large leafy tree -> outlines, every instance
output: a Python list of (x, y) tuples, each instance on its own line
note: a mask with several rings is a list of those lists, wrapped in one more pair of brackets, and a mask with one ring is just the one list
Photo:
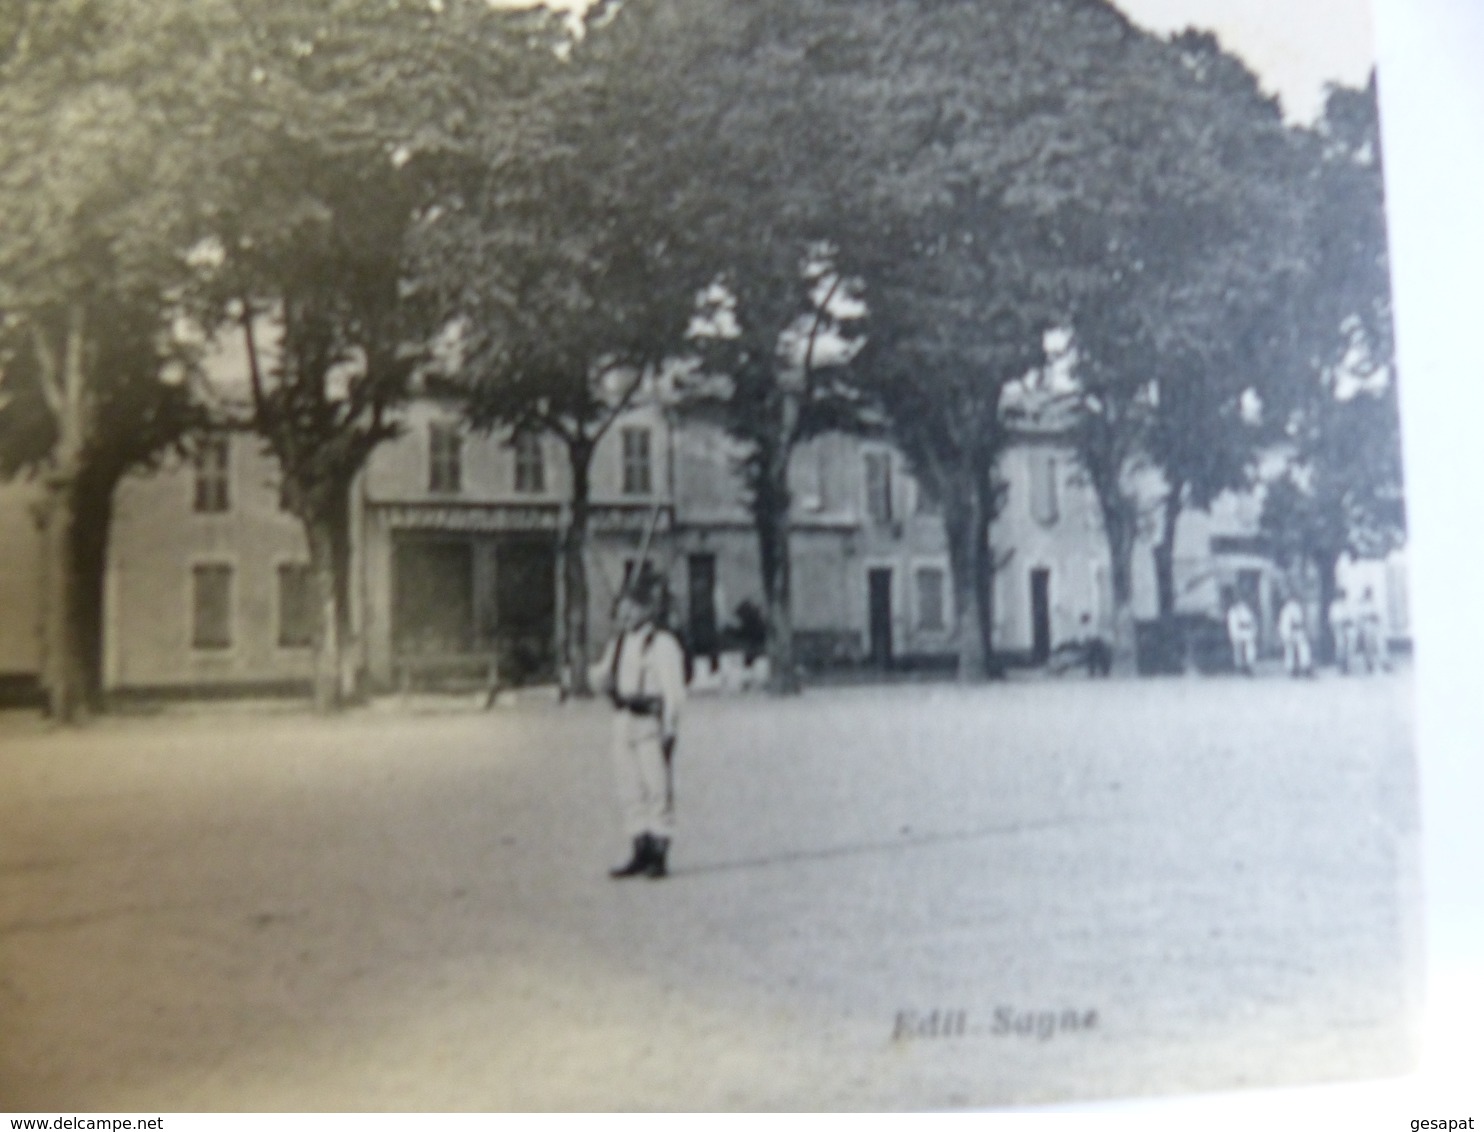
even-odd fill
[(671, 148), (693, 123), (686, 104), (696, 81), (685, 31), (662, 6), (635, 4), (617, 11), (590, 9), (578, 38), (544, 54), (545, 67), (523, 94), (521, 132), (513, 143), (508, 123), (489, 122), (477, 133), (465, 175), (446, 181), (434, 215), (418, 234), (420, 274), (452, 321), (457, 362), (446, 375), (445, 387), (462, 398), (472, 424), (558, 439), (567, 457), (569, 500), (562, 536), (562, 668), (573, 692), (586, 694), (590, 654), (588, 557), (593, 459), (601, 440), (628, 409), (653, 396), (665, 361), (685, 348), (685, 335), (705, 273), (685, 241), (696, 209), (694, 182)]
[(1002, 2), (901, 5), (885, 22), (869, 72), (882, 78), (858, 88), (855, 134), (869, 137), (876, 154), (868, 208), (873, 221), (849, 246), (871, 307), (868, 341), (855, 369), (924, 485), (942, 501), (957, 604), (960, 676), (969, 680), (994, 672), (994, 575), (1006, 559), (991, 546), (992, 526), (1008, 495), (998, 469), (1012, 435), (1011, 390), (1044, 361), (1047, 332), (1064, 320), (1067, 296), (1099, 231), (1097, 194), (1107, 188), (1109, 149), (1098, 114), (1128, 76), (1141, 35), (1107, 5)]
[(304, 527), (318, 599), (314, 690), (316, 706), (329, 709), (356, 689), (360, 670), (349, 606), (351, 487), (376, 447), (399, 434), (398, 414), (445, 318), (416, 270), (413, 242), (446, 182), (464, 177), (476, 163), (481, 132), (513, 125), (513, 105), (543, 47), (551, 46), (551, 17), (499, 12), (480, 2), (300, 5), (276, 0), (241, 0), (219, 43), (219, 86), (203, 127), (222, 150), (212, 230), (217, 257), (198, 289), (208, 323), (238, 329), (247, 339), (250, 376), (246, 418), (280, 466), (284, 503)]
[(1112, 144), (1095, 193), (1085, 200), (1096, 241), (1070, 294), (1076, 357), (1074, 440), (1082, 467), (1098, 499), (1110, 557), (1115, 667), (1133, 667), (1132, 552), (1146, 529), (1149, 474), (1163, 479), (1162, 601), (1173, 604), (1171, 551), (1180, 507), (1200, 504), (1241, 481), (1253, 439), (1243, 437), (1242, 394), (1259, 380), (1263, 359), (1281, 356), (1265, 343), (1283, 338), (1274, 328), (1279, 296), (1291, 293), (1298, 200), (1290, 140), (1276, 102), (1262, 96), (1252, 75), (1208, 36), (1187, 33), (1170, 41), (1139, 39), (1125, 64), (1130, 81), (1111, 88), (1105, 106), (1105, 135)]
[(880, 5), (813, 0), (787, 3), (692, 5), (688, 18), (697, 30), (693, 92), (699, 112), (673, 146), (694, 187), (698, 204), (690, 240), (728, 306), (728, 331), (701, 342), (706, 372), (724, 377), (722, 397), (701, 396), (741, 448), (740, 472), (758, 543), (772, 687), (785, 694), (799, 689), (792, 628), (789, 465), (799, 443), (827, 429), (857, 427), (859, 400), (840, 366), (853, 333), (849, 299), (856, 282), (844, 266), (861, 217), (858, 203), (874, 153), (869, 136), (855, 134), (847, 97), (876, 80), (869, 70), (871, 42), (881, 31), (884, 10)]
[[(573, 493), (565, 539), (565, 663), (576, 686), (585, 680), (588, 631), (584, 551), (588, 511), (588, 469), (596, 444), (618, 415), (646, 392), (668, 357), (699, 352), (726, 395), (702, 398), (744, 447), (743, 474), (759, 537), (773, 670), (779, 687), (794, 687), (788, 588), (788, 458), (798, 441), (826, 424), (825, 353), (817, 348), (843, 280), (828, 268), (832, 221), (840, 214), (839, 117), (825, 98), (813, 49), (853, 25), (845, 6), (829, 3), (748, 5), (634, 0), (588, 9), (584, 35), (566, 52), (566, 65), (543, 94), (551, 129), (513, 159), (492, 163), (489, 178), (454, 195), (431, 230), (430, 245), (463, 314), (464, 373), (472, 420), (558, 436), (567, 450)], [(726, 295), (730, 325), (727, 334), (688, 336), (704, 295)]]
[(799, 444), (826, 431), (865, 428), (870, 411), (843, 363), (858, 343), (859, 324), (853, 312), (854, 288), (826, 246), (783, 239), (743, 262), (737, 259), (716, 281), (729, 320), (728, 333), (701, 337), (702, 377), (688, 393), (692, 406), (714, 413), (731, 437), (742, 444), (738, 467), (758, 544), (772, 690), (790, 694), (800, 689), (793, 639), (790, 537), (792, 500), (788, 474), (792, 456)]
[[(1285, 563), (1309, 566), (1317, 577), (1321, 609), (1327, 609), (1335, 591), (1335, 568), (1342, 555), (1380, 556), (1402, 544), (1406, 529), (1383, 191), (1383, 170), (1374, 76), (1366, 89), (1333, 88), (1312, 137), (1311, 214), (1304, 241), (1305, 285), (1290, 308), (1291, 341), (1297, 365), (1293, 379), (1266, 388), (1267, 409), (1288, 459), (1281, 474), (1266, 486), (1262, 524)], [(1322, 654), (1331, 655), (1333, 644), (1327, 623), (1321, 629)]]
[(200, 165), (185, 94), (210, 76), (189, 12), (180, 5), (129, 0), (66, 0), (11, 5), (0, 25), (0, 368), (0, 471), (37, 470), (46, 487), (42, 512), (46, 578), (43, 681), (53, 715), (68, 720), (96, 705), (101, 690), (102, 588), (114, 488), (128, 471), (151, 463), (197, 422), (187, 379), (190, 359), (173, 345), (171, 331), (187, 270), (184, 251), (191, 242)]
[(967, 682), (997, 673), (994, 637), (994, 575), (1009, 560), (992, 546), (991, 530), (1009, 491), (998, 470), (1014, 425), (1006, 407), (1008, 391), (1046, 358), (1043, 343), (1055, 313), (1050, 304), (1036, 304), (1034, 285), (1009, 245), (1026, 235), (1026, 218), (1002, 213), (991, 220), (992, 205), (952, 222), (946, 212), (935, 217), (935, 230), (915, 238), (900, 257), (870, 273), (871, 320), (868, 341), (853, 369), (861, 388), (886, 415), (889, 433), (905, 454), (923, 488), (942, 505), (954, 587), (959, 677)]
[(1238, 239), (1213, 231), (1220, 252), (1176, 263), (1177, 309), (1189, 323), (1152, 361), (1150, 373), (1157, 383), (1147, 439), (1149, 463), (1159, 472), (1163, 492), (1159, 538), (1153, 549), (1159, 614), (1168, 618), (1175, 610), (1174, 548), (1179, 518), (1184, 508), (1207, 509), (1220, 493), (1250, 487), (1271, 434), (1261, 426), (1260, 411), (1265, 392), (1292, 380), (1296, 370), (1290, 317), (1296, 297), (1306, 287), (1303, 234), (1311, 203), (1306, 184), (1312, 150), (1300, 132), (1280, 128), (1275, 105), (1259, 93), (1250, 73), (1207, 36), (1187, 33), (1172, 44), (1210, 97), (1212, 110), (1228, 116), (1237, 147), (1231, 175), (1236, 195), (1206, 219), (1240, 232)]

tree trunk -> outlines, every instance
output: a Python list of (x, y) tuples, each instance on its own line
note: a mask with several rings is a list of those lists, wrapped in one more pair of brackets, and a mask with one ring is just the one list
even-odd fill
[(590, 468), (593, 451), (591, 444), (580, 442), (567, 445), (572, 483), (569, 520), (562, 536), (563, 620), (561, 650), (567, 692), (584, 697), (592, 694), (589, 674), (589, 600), (586, 555), (591, 510), (590, 495)]
[(979, 624), (985, 677), (992, 680), (1003, 677), (1004, 669), (997, 656), (994, 645), (995, 578), (1001, 563), (996, 563), (991, 538), (991, 526), (997, 511), (996, 490), (989, 467), (980, 467), (975, 474), (976, 489), (973, 516), (975, 537), (971, 545), (975, 587), (978, 598)]
[(329, 486), (319, 485), (310, 490), (298, 489), (293, 492), (294, 507), (305, 533), (316, 606), (312, 684), (314, 710), (327, 713), (356, 700), (363, 694), (365, 683), (361, 656), (357, 644), (353, 610), (351, 524), (351, 480), (343, 479)]
[(978, 682), (1003, 675), (994, 648), (994, 583), (995, 567), (990, 539), (990, 528), (994, 512), (994, 485), (987, 471), (972, 466), (959, 469), (954, 482), (944, 488), (944, 521), (954, 588), (958, 655), (958, 679), (964, 683)]
[(305, 531), (317, 609), (312, 684), (314, 710), (330, 713), (353, 699), (359, 689), (359, 669), (352, 643), (353, 635), (351, 611), (350, 484), (346, 479), (327, 485), (322, 484), (298, 496), (303, 508), (299, 516)]
[(988, 670), (986, 650), (989, 643), (983, 632), (984, 623), (975, 550), (978, 526), (974, 519), (973, 490), (961, 481), (945, 486), (943, 512), (955, 603), (956, 636), (958, 651), (958, 678), (961, 683), (979, 682), (985, 678)]
[(319, 712), (332, 712), (340, 703), (341, 640), (340, 635), (341, 618), (338, 608), (333, 546), (334, 540), (330, 522), (323, 516), (317, 516), (304, 522), (309, 549), (311, 570), (318, 610), (314, 644), (314, 661), (312, 683), (314, 709)]
[(1336, 662), (1337, 646), (1328, 613), (1338, 591), (1335, 571), (1342, 551), (1325, 549), (1314, 554), (1314, 564), (1317, 570), (1319, 603), (1317, 632), (1315, 638), (1317, 661), (1327, 664)]
[(775, 505), (757, 508), (755, 515), (762, 571), (771, 691), (784, 694), (797, 693), (801, 688), (795, 660), (791, 611), (791, 569), (789, 550), (789, 518), (786, 506)]
[(103, 706), (103, 674), (105, 583), (113, 499), (116, 477), (104, 471), (88, 470), (78, 477), (73, 490), (72, 518), (73, 524), (70, 552), (74, 586), (74, 618), (70, 641), (77, 654), (71, 668), (80, 675), (82, 700), (86, 711), (100, 711)]
[(795, 657), (791, 609), (790, 500), (787, 476), (791, 447), (781, 439), (791, 433), (789, 416), (786, 408), (780, 437), (758, 453), (752, 505), (755, 528), (758, 536), (764, 598), (771, 691), (780, 694), (793, 694), (802, 690)]
[(44, 613), (42, 680), (45, 689), (48, 715), (60, 723), (77, 722), (88, 711), (86, 645), (82, 623), (83, 581), (75, 554), (78, 519), (73, 485), (66, 480), (52, 484), (45, 506), (43, 534), (46, 591)]
[(360, 694), (363, 682), (352, 611), (351, 560), (351, 488), (346, 484), (338, 491), (334, 509), (328, 521), (329, 546), (334, 590), (337, 655), (336, 659), (337, 699), (340, 704), (355, 702)]
[(73, 722), (102, 708), (104, 583), (112, 502), (112, 485), (85, 473), (52, 483), (45, 503), (43, 535), (46, 587), (44, 614), (42, 681), (47, 695), (48, 713), (60, 722)]
[(1161, 620), (1168, 621), (1174, 617), (1177, 599), (1174, 568), (1174, 555), (1177, 526), (1182, 509), (1181, 497), (1184, 488), (1180, 485), (1172, 485), (1163, 502), (1163, 520), (1161, 538), (1152, 550), (1157, 590), (1158, 614)]
[(1105, 530), (1110, 556), (1110, 576), (1113, 604), (1112, 673), (1118, 675), (1134, 675), (1137, 671), (1137, 649), (1136, 622), (1133, 608), (1132, 555), (1136, 530), (1136, 520), (1131, 502), (1119, 498), (1103, 508)]
[[(79, 512), (85, 480), (84, 461), (93, 425), (92, 400), (87, 387), (85, 365), (85, 312), (79, 303), (69, 307), (60, 348), (37, 329), (35, 343), (46, 398), (56, 424), (57, 436), (43, 512), (43, 549), (45, 566), (42, 677), (49, 714), (59, 722), (72, 723), (87, 712), (90, 702), (90, 641), (95, 635), (101, 648), (101, 633), (87, 629), (88, 583), (80, 551), (92, 551), (87, 523), (96, 519), (90, 506)], [(103, 537), (106, 545), (106, 514)]]

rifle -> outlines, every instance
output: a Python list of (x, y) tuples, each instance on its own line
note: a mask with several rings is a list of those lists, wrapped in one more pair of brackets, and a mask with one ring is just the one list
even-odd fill
[(661, 507), (660, 503), (656, 502), (652, 510), (641, 537), (639, 553), (634, 566), (620, 591), (620, 598), (626, 597), (632, 585), (636, 584), (645, 567), (649, 550), (657, 523)]

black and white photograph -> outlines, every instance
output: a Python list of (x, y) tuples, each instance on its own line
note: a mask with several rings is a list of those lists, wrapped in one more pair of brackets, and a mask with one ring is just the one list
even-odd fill
[(861, 1111), (1035, 1106), (1398, 1078), (1419, 1063), (1426, 973), (1409, 513), (1376, 40), (1369, 0), (554, 0), (0, 0), (0, 1111), (41, 1112)]

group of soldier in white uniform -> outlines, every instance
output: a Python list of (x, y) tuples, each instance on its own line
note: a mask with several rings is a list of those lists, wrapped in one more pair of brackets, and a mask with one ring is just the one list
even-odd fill
[[(1334, 657), (1337, 668), (1342, 672), (1389, 670), (1390, 664), (1380, 611), (1372, 590), (1367, 586), (1355, 601), (1342, 589), (1338, 590), (1327, 612), (1334, 643)], [(1277, 631), (1283, 652), (1284, 669), (1292, 677), (1308, 677), (1314, 674), (1313, 646), (1305, 607), (1296, 595), (1290, 594), (1283, 601), (1277, 617)], [(1258, 638), (1257, 620), (1250, 605), (1239, 596), (1229, 604), (1226, 617), (1227, 632), (1231, 645), (1234, 668), (1241, 673), (1252, 675), (1256, 661)]]

